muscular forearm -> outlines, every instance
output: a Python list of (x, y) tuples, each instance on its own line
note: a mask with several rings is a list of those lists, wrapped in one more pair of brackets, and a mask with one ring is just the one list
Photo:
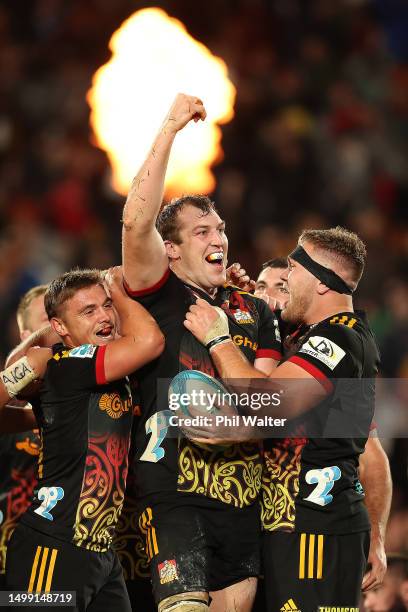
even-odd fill
[(254, 368), (247, 360), (244, 355), (235, 345), (232, 341), (217, 345), (212, 348), (210, 352), (213, 361), (221, 378), (226, 379), (238, 379), (267, 378), (266, 374)]
[(49, 347), (61, 340), (53, 330), (49, 324), (43, 328), (35, 332), (13, 349), (9, 355), (6, 364), (8, 366), (12, 364), (23, 356), (26, 355), (31, 348), (36, 346), (45, 347)]
[(32, 348), (27, 351), (27, 354), (15, 361), (4, 369), (0, 374), (0, 406), (2, 407), (7, 403), (9, 399), (15, 397), (28, 387), (29, 385), (43, 376), (46, 368), (47, 361), (52, 356), (50, 349), (40, 348)]
[(176, 133), (172, 128), (167, 117), (154, 142), (144, 163), (132, 183), (123, 212), (124, 239), (130, 230), (134, 236), (139, 236), (154, 228), (156, 219), (163, 199), (164, 184), (168, 161), (171, 149)]
[(370, 518), (371, 528), (373, 536), (377, 536), (384, 540), (385, 536), (386, 527), (389, 515), (392, 495), (392, 483), (388, 459), (380, 444), (379, 440), (375, 438), (370, 438), (367, 442), (365, 453), (361, 456), (360, 463), (362, 468), (360, 474), (360, 478), (365, 491), (365, 501)]

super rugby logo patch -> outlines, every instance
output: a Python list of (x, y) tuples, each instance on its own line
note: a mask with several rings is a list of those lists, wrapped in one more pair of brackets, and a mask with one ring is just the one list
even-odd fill
[(345, 351), (334, 342), (326, 338), (318, 336), (311, 336), (301, 348), (299, 352), (307, 354), (324, 363), (331, 371), (335, 368), (345, 356)]

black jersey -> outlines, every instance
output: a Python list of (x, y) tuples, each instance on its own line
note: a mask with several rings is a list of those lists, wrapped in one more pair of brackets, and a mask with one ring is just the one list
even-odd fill
[(116, 528), (112, 545), (115, 550), (122, 565), (124, 577), (126, 581), (135, 581), (150, 578), (150, 572), (148, 558), (145, 549), (145, 539), (139, 528), (137, 518), (138, 511), (137, 498), (134, 469), (135, 464), (133, 460), (136, 449), (135, 434), (141, 414), (138, 388), (135, 376), (131, 376), (131, 387), (133, 402), (133, 419), (130, 448), (129, 453), (129, 469), (126, 482), (126, 488), (124, 502), (122, 512)]
[[(368, 515), (363, 501), (364, 492), (358, 478), (359, 456), (364, 450), (367, 437), (358, 438), (311, 438), (299, 437), (265, 441), (265, 468), (263, 474), (262, 519), (264, 529), (270, 531), (280, 530), (304, 532), (313, 531), (334, 534), (351, 533), (369, 529)], [(378, 350), (364, 313), (352, 313), (340, 313), (308, 328), (293, 347), (289, 347), (286, 359), (307, 371), (330, 392), (337, 379), (374, 379), (378, 371), (379, 357)], [(366, 412), (365, 420), (369, 427), (374, 409), (374, 384), (366, 384), (361, 408)], [(329, 418), (335, 406), (336, 399), (335, 394), (331, 393), (316, 409)], [(352, 407), (356, 401), (354, 384), (345, 386), (341, 401)]]
[(135, 469), (139, 497), (162, 492), (177, 492), (190, 493), (238, 507), (250, 506), (257, 498), (260, 490), (262, 465), (258, 445), (246, 444), (236, 444), (223, 451), (202, 448), (183, 437), (176, 439), (167, 437), (167, 417), (170, 413), (166, 393), (161, 394), (167, 400), (158, 405), (157, 385), (161, 379), (170, 379), (184, 369), (197, 369), (213, 376), (217, 374), (208, 352), (183, 325), (186, 313), (198, 295), (212, 304), (223, 308), (229, 319), (230, 333), (234, 342), (252, 364), (256, 358), (267, 357), (279, 360), (281, 356), (277, 321), (265, 302), (232, 286), (226, 286), (219, 289), (214, 300), (201, 290), (184, 283), (169, 269), (160, 282), (150, 289), (137, 292), (128, 291), (129, 295), (139, 301), (156, 319), (166, 339), (166, 346), (161, 356), (139, 372), (142, 418), (136, 434), (136, 462)]
[(54, 347), (54, 356), (48, 363), (36, 416), (40, 429), (41, 443), (38, 472), (38, 485), (32, 504), (20, 521), (36, 530), (51, 536), (97, 552), (105, 552), (111, 544), (112, 536), (122, 508), (128, 464), (128, 456), (132, 418), (132, 400), (127, 378), (107, 384), (104, 368), (105, 348), (88, 344), (68, 350), (61, 345)]
[(27, 431), (17, 433), (0, 435), (0, 574), (5, 573), (5, 563), (7, 544), (12, 533), (21, 515), (26, 511), (30, 504), (34, 489), (37, 483), (36, 477), (37, 471), (37, 461), (40, 443), (38, 431)]

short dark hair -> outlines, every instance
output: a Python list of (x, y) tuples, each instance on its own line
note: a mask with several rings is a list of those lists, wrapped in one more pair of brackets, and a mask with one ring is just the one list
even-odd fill
[(51, 281), (45, 294), (44, 299), (45, 309), (49, 319), (53, 317), (59, 316), (61, 307), (65, 302), (75, 295), (77, 291), (95, 285), (102, 285), (103, 281), (102, 272), (96, 269), (74, 269)]
[(264, 270), (267, 268), (281, 269), (282, 268), (286, 269), (288, 267), (288, 263), (286, 258), (282, 257), (277, 257), (267, 261), (262, 264), (262, 270)]
[(178, 198), (174, 198), (171, 202), (163, 207), (156, 221), (156, 228), (164, 240), (168, 240), (177, 244), (181, 243), (179, 232), (180, 228), (178, 222), (178, 216), (185, 206), (190, 205), (202, 211), (204, 217), (212, 212), (217, 212), (215, 205), (208, 196), (199, 194), (189, 194)]
[(20, 332), (28, 328), (28, 310), (33, 300), (42, 295), (44, 295), (47, 289), (47, 285), (44, 284), (33, 287), (22, 296), (19, 303), (16, 314), (17, 322)]
[(335, 228), (314, 230), (310, 229), (303, 230), (299, 238), (298, 243), (302, 245), (306, 241), (315, 247), (323, 251), (333, 258), (339, 260), (351, 270), (353, 282), (358, 283), (362, 275), (365, 266), (367, 255), (365, 244), (356, 234), (340, 226), (336, 226)]

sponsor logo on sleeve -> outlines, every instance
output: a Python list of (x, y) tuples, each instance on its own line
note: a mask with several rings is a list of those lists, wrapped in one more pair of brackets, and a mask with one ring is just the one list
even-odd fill
[(68, 353), (69, 358), (70, 357), (81, 358), (92, 358), (98, 346), (89, 344), (84, 344), (84, 345), (71, 349)]
[(331, 370), (335, 368), (345, 356), (345, 351), (334, 342), (326, 338), (319, 336), (311, 336), (298, 352), (307, 354), (322, 362)]

